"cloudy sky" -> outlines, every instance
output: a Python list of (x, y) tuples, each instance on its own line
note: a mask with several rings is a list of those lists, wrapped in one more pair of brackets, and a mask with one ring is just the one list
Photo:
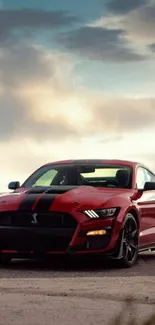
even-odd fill
[(6, 190), (8, 182), (14, 180), (22, 181), (39, 166), (47, 162), (59, 159), (82, 158), (116, 158), (138, 160), (146, 164), (155, 171), (155, 32), (155, 0), (68, 0), (64, 1), (56, 0), (5, 0), (0, 2), (0, 150), (1, 154), (0, 191)]

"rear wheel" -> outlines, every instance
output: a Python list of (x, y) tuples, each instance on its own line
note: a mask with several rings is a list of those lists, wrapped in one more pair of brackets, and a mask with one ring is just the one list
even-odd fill
[(125, 219), (124, 225), (122, 233), (120, 249), (120, 257), (121, 255), (120, 263), (121, 267), (125, 267), (128, 268), (132, 266), (136, 263), (138, 256), (138, 240), (139, 238), (138, 225), (133, 215), (129, 213), (128, 213)]
[(3, 255), (1, 255), (0, 258), (0, 266), (7, 266), (11, 261), (11, 257)]

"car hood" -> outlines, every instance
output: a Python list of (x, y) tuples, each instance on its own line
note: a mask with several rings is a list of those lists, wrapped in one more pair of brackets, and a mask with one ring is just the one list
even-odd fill
[(42, 187), (38, 187), (30, 189), (25, 189), (21, 188), (11, 193), (5, 193), (0, 195), (0, 211), (11, 210), (17, 210), (28, 211), (28, 210), (32, 211), (35, 207), (37, 211), (43, 211), (45, 212), (51, 210), (60, 211), (67, 211), (73, 209), (89, 209), (102, 208), (107, 201), (113, 197), (119, 196), (123, 196), (128, 197), (132, 195), (132, 190), (119, 189), (111, 188), (97, 188), (90, 186), (53, 186), (49, 188)]

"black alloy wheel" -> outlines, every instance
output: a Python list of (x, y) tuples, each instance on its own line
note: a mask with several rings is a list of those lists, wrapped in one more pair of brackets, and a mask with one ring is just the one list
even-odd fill
[(123, 267), (129, 267), (133, 266), (136, 262), (138, 257), (138, 247), (139, 231), (137, 222), (133, 215), (130, 213), (129, 212), (126, 216), (125, 220), (122, 234), (121, 247), (121, 256), (122, 256), (120, 260), (122, 268)]

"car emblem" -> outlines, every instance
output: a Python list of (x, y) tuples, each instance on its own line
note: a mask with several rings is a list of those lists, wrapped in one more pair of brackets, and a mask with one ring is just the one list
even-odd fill
[(32, 216), (33, 219), (32, 219), (31, 223), (34, 224), (38, 224), (37, 217), (37, 213), (34, 213)]

